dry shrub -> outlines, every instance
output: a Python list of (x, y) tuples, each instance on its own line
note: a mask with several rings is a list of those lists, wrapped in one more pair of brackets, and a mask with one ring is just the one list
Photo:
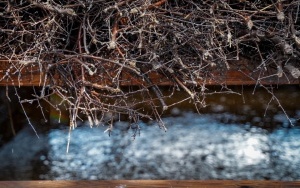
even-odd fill
[[(166, 98), (172, 97), (172, 93), (164, 97), (159, 86), (160, 80), (153, 81), (150, 75), (154, 73), (159, 74), (163, 78), (162, 82), (168, 81), (173, 84), (172, 90), (181, 89), (187, 93), (185, 100), (192, 100), (196, 108), (205, 106), (206, 80), (213, 77), (213, 73), (222, 74), (231, 68), (236, 60), (243, 58), (250, 60), (254, 63), (246, 66), (251, 71), (261, 71), (276, 70), (276, 74), (271, 76), (283, 77), (290, 73), (295, 79), (299, 77), (300, 36), (299, 0), (233, 0), (225, 1), (221, 0), (211, 1), (187, 0), (54, 0), (9, 0), (0, 2), (0, 58), (12, 61), (17, 60), (18, 66), (14, 62), (3, 79), (9, 79), (11, 74), (19, 74), (20, 71), (11, 72), (14, 67), (37, 67), (39, 71), (45, 73), (41, 81), (42, 88), (35, 98), (27, 101), (46, 100), (56, 109), (60, 108), (61, 104), (66, 104), (70, 114), (70, 128), (76, 127), (76, 120), (81, 114), (85, 115), (92, 125), (105, 121), (111, 124), (107, 130), (111, 130), (116, 115), (127, 115), (133, 124), (137, 122), (142, 118), (154, 119), (158, 121), (161, 128), (166, 129), (160, 117), (162, 113), (174, 104), (166, 104)], [(48, 97), (54, 94), (60, 96), (63, 102), (58, 104), (52, 104)], [(150, 106), (153, 110), (144, 114), (142, 106)], [(133, 84), (138, 86), (129, 89), (121, 86)], [(233, 92), (225, 87), (224, 92)], [(263, 86), (268, 90), (272, 93), (270, 88)]]

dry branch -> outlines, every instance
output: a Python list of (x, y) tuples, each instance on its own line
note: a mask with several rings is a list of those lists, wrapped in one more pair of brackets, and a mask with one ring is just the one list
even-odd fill
[[(268, 0), (264, 1), (225, 1), (221, 0), (211, 1), (185, 0), (178, 1), (158, 0), (109, 0), (105, 1), (75, 0), (60, 1), (56, 0), (0, 1), (0, 58), (9, 63), (0, 80), (21, 84), (31, 76), (43, 72), (41, 79), (34, 81), (43, 86), (41, 94), (36, 100), (48, 100), (47, 97), (56, 94), (69, 104), (70, 115), (73, 125), (80, 114), (84, 114), (91, 122), (97, 122), (99, 116), (92, 114), (97, 110), (101, 117), (108, 113), (117, 114), (126, 114), (135, 123), (143, 117), (149, 118), (153, 117), (164, 127), (161, 121), (160, 114), (174, 104), (168, 104), (165, 99), (172, 96), (163, 96), (158, 84), (171, 83), (175, 89), (183, 89), (187, 96), (185, 100), (192, 99), (197, 107), (199, 103), (205, 106), (205, 97), (206, 93), (205, 84), (211, 80), (224, 86), (227, 72), (238, 70), (240, 75), (244, 74), (260, 83), (268, 83), (269, 78), (294, 80), (299, 78), (300, 38), (299, 0), (279, 1)], [(134, 83), (139, 86), (134, 90), (121, 88), (129, 83)], [(142, 106), (150, 106), (153, 114), (144, 114)], [(104, 121), (112, 127), (113, 116)], [(153, 74), (160, 76), (155, 81)], [(142, 102), (137, 102), (136, 98), (142, 98)], [(248, 63), (242, 63), (244, 58)], [(50, 94), (45, 95), (46, 89)], [(200, 79), (202, 84), (198, 84)]]

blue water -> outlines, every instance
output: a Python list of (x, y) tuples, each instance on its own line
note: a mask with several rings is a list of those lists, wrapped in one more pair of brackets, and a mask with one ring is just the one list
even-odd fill
[[(254, 95), (252, 89), (245, 89), (242, 95), (220, 95), (206, 96), (207, 107), (200, 110), (200, 114), (191, 110), (191, 104), (180, 105), (171, 109), (163, 119), (167, 127), (167, 132), (161, 130), (155, 122), (139, 122), (140, 131), (127, 130), (128, 122), (116, 121), (110, 137), (105, 131), (107, 127), (101, 125), (92, 127), (86, 122), (79, 122), (79, 127), (72, 131), (69, 152), (66, 153), (69, 129), (67, 125), (53, 125), (47, 128), (42, 116), (31, 116), (37, 113), (37, 108), (27, 108), (30, 117), (39, 134), (39, 139), (26, 121), (19, 118), (20, 112), (13, 104), (11, 109), (18, 115), (14, 115), (15, 127), (23, 127), (15, 136), (0, 147), (0, 180), (22, 180), (41, 179), (58, 180), (63, 179), (78, 180), (85, 179), (89, 180), (104, 179), (251, 179), (300, 180), (300, 110), (297, 105), (300, 98), (299, 88), (294, 86), (274, 91), (285, 111), (283, 111), (268, 93), (256, 90)], [(0, 119), (1, 128), (6, 127), (9, 132), (10, 126), (2, 115)], [(0, 111), (7, 115), (4, 105), (0, 105)], [(0, 141), (4, 140), (5, 133), (0, 132)]]
[(203, 115), (187, 112), (178, 117), (163, 118), (168, 128), (167, 132), (162, 131), (156, 124), (150, 126), (144, 123), (140, 123), (140, 134), (133, 139), (132, 132), (122, 131), (122, 127), (126, 126), (125, 122), (118, 122), (110, 137), (103, 133), (104, 127), (89, 128), (88, 126), (79, 127), (72, 132), (70, 148), (69, 153), (66, 153), (67, 135), (67, 130), (53, 130), (48, 134), (49, 144), (49, 151), (46, 162), (50, 171), (40, 177), (46, 179), (260, 179), (293, 180), (300, 178), (300, 133), (300, 128), (282, 128), (271, 132), (255, 127), (248, 127), (243, 124), (225, 124), (215, 120), (214, 115)]

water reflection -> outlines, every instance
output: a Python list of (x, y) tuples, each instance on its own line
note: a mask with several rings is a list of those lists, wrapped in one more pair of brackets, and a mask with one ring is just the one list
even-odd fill
[[(244, 141), (244, 146), (242, 145), (241, 144), (237, 150), (237, 157), (243, 158), (247, 159), (245, 161), (245, 165), (255, 165), (262, 161), (262, 160), (266, 158), (266, 156), (263, 152), (261, 148), (261, 139), (265, 140), (266, 138), (267, 137), (260, 136), (262, 137), (257, 137), (251, 137)], [(265, 139), (263, 139), (264, 137)]]

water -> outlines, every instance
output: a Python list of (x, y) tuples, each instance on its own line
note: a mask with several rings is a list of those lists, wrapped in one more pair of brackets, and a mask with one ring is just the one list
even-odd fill
[[(53, 180), (66, 179), (78, 180), (85, 179), (89, 180), (102, 179), (251, 179), (296, 180), (300, 179), (300, 130), (299, 126), (300, 110), (297, 105), (300, 98), (298, 86), (290, 86), (276, 91), (276, 95), (280, 100), (286, 112), (284, 113), (273, 100), (269, 105), (270, 97), (267, 93), (258, 90), (256, 94), (252, 95), (253, 88), (244, 88), (244, 97), (233, 95), (220, 95), (207, 98), (208, 107), (201, 111), (201, 115), (194, 112), (189, 104), (183, 104), (179, 107), (170, 109), (169, 114), (164, 118), (168, 131), (164, 132), (153, 122), (140, 122), (140, 134), (133, 139), (133, 132), (125, 128), (129, 125), (125, 122), (117, 122), (111, 136), (103, 131), (107, 128), (102, 126), (91, 128), (84, 122), (72, 132), (69, 153), (66, 153), (68, 129), (65, 125), (45, 131), (39, 130), (39, 140), (29, 126), (21, 129), (13, 139), (3, 145), (0, 149), (0, 159), (5, 162), (0, 163), (0, 179), (12, 180), (35, 179), (49, 179)], [(286, 115), (286, 113), (295, 125), (291, 126)], [(36, 122), (42, 118), (37, 118)]]
[[(300, 177), (298, 170), (300, 166), (300, 150), (299, 145), (300, 129), (278, 129), (270, 133), (260, 128), (251, 128), (247, 131), (243, 125), (233, 124), (223, 124), (215, 121), (213, 116), (190, 113), (185, 113), (178, 117), (164, 119), (168, 125), (168, 132), (164, 133), (157, 128), (141, 123), (141, 134), (133, 141), (130, 133), (126, 134), (117, 129), (111, 137), (103, 134), (103, 129), (91, 129), (85, 126), (75, 130), (72, 135), (72, 140), (69, 154), (64, 153), (67, 141), (64, 130), (54, 130), (50, 132), (49, 137), (50, 149), (48, 159), (51, 170), (42, 178), (51, 179), (269, 179), (290, 180)], [(122, 127), (124, 123), (116, 125)]]

